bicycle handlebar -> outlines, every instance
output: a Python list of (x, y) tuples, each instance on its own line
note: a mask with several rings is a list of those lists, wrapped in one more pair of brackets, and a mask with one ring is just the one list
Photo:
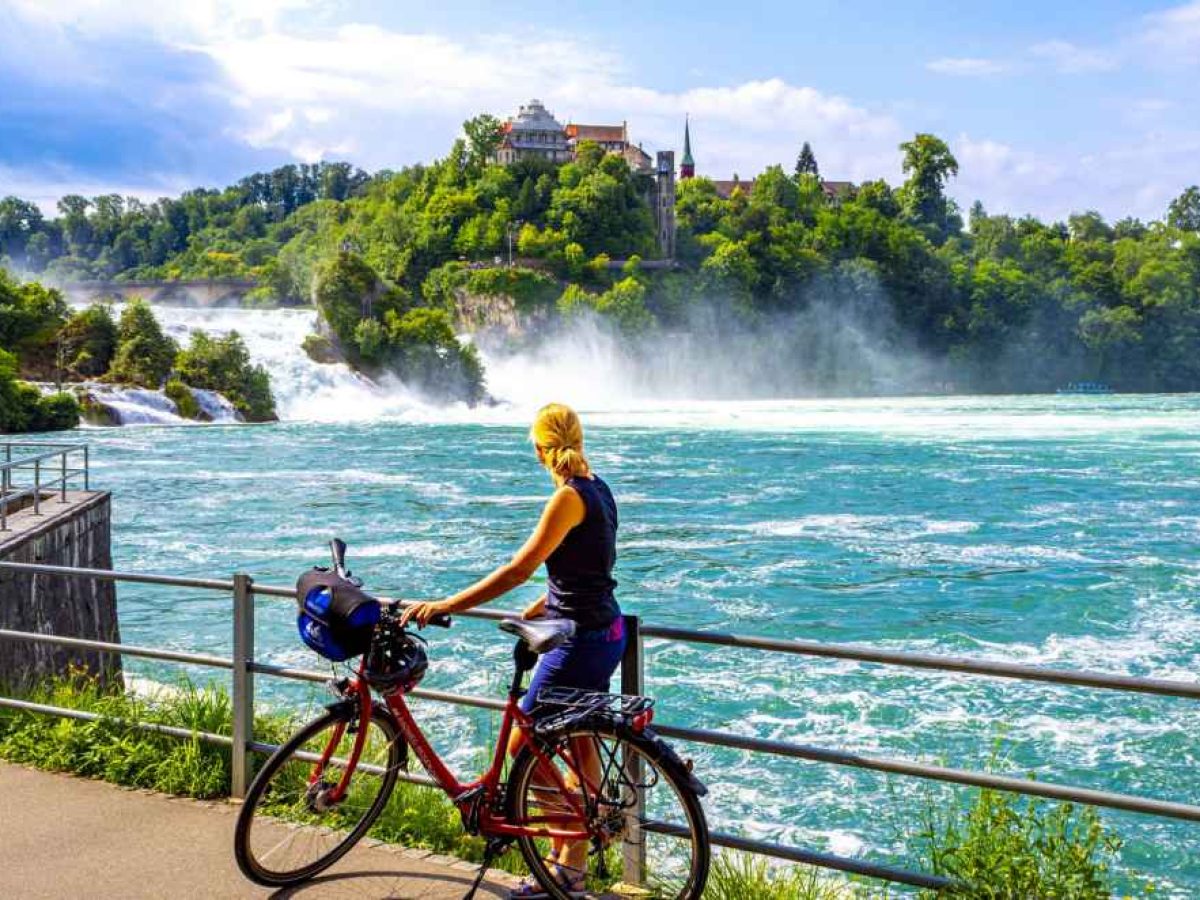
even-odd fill
[[(329, 543), (334, 571), (339, 577), (351, 580), (350, 572), (346, 569), (345, 560), (347, 545), (342, 539), (334, 537)], [(437, 627), (448, 628), (452, 626), (452, 617), (448, 614), (438, 614), (430, 619), (426, 624)], [(411, 605), (416, 601), (410, 601), (379, 599), (378, 602), (385, 606), (400, 606), (405, 607)], [(354, 580), (361, 585), (361, 579)]]

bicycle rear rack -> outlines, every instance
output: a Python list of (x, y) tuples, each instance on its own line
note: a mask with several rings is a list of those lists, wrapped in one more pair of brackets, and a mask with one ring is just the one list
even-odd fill
[(604, 693), (565, 687), (546, 687), (538, 693), (534, 715), (537, 719), (536, 730), (541, 732), (553, 731), (585, 718), (601, 716), (616, 723), (632, 725), (640, 730), (652, 719), (653, 699), (641, 696)]

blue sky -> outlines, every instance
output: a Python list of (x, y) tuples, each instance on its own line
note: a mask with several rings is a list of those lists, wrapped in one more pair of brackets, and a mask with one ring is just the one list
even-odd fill
[(952, 192), (964, 206), (980, 198), (990, 210), (1054, 218), (1092, 207), (1110, 216), (1160, 217), (1168, 201), (1200, 177), (1200, 0), (973, 4), (942, 2), (673, 3), (372, 3), (332, 0), (194, 0), (176, 5), (164, 0), (0, 0), (0, 194), (17, 193), (50, 208), (61, 194), (117, 192), (147, 197), (228, 183), (247, 173), (291, 161), (347, 158), (371, 170), (430, 159), (445, 152), (463, 119), (485, 109), (504, 116), (532, 95), (543, 99), (564, 121), (629, 121), (632, 134), (650, 150), (678, 146), (685, 112), (691, 115), (698, 171), (719, 178), (750, 175), (773, 162), (790, 166), (802, 140), (811, 140), (826, 178), (900, 180), (898, 143), (920, 130), (948, 139), (962, 167)]

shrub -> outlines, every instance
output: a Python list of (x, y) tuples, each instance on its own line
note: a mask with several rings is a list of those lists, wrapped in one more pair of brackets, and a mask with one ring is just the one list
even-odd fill
[(138, 297), (127, 304), (121, 314), (117, 330), (118, 342), (116, 354), (108, 375), (110, 380), (157, 389), (165, 381), (173, 366), (178, 347), (173, 339), (164, 334), (148, 303)]
[(36, 404), (31, 431), (45, 431), (68, 430), (77, 427), (80, 421), (81, 413), (80, 405), (74, 395), (64, 392), (42, 395), (40, 393)]
[(389, 365), (406, 383), (437, 398), (478, 402), (483, 397), (483, 368), (474, 347), (461, 345), (455, 335), (449, 315), (442, 310), (416, 308), (402, 315), (389, 313), (387, 321), (389, 345)]
[(364, 319), (359, 322), (354, 331), (354, 344), (361, 359), (370, 364), (375, 364), (381, 361), (386, 350), (388, 339), (387, 333), (381, 323), (374, 319)]
[(1012, 794), (982, 788), (969, 808), (929, 800), (920, 829), (909, 838), (924, 855), (930, 871), (960, 881), (964, 887), (954, 895), (985, 900), (1013, 897), (1068, 897), (1086, 900), (1112, 897), (1114, 889), (1112, 867), (1122, 842), (1104, 827), (1096, 810), (1067, 803), (1051, 804), (1038, 798), (1021, 798)]
[(118, 329), (108, 305), (97, 303), (72, 314), (60, 332), (63, 364), (73, 375), (84, 378), (95, 378), (104, 375), (111, 366), (118, 345)]
[(339, 358), (331, 341), (325, 335), (317, 334), (308, 334), (302, 342), (302, 348), (306, 355), (315, 362), (323, 364), (338, 362)]
[(513, 266), (472, 270), (466, 280), (466, 287), (472, 293), (478, 295), (502, 295), (511, 297), (518, 309), (527, 309), (552, 303), (558, 291), (557, 282), (548, 274), (529, 268)]
[(80, 409), (74, 397), (64, 393), (43, 395), (36, 386), (16, 380), (17, 360), (13, 354), (0, 348), (0, 432), (15, 433), (19, 432), (63, 430), (76, 427), (79, 423)]
[(201, 409), (190, 388), (178, 379), (172, 379), (165, 384), (164, 393), (176, 406), (178, 414), (183, 418), (195, 420), (201, 417)]
[(276, 420), (274, 401), (271, 393), (269, 375), (260, 365), (252, 365), (249, 354), (241, 337), (235, 330), (222, 337), (214, 338), (203, 332), (193, 332), (189, 347), (179, 353), (176, 366), (180, 379), (193, 387), (218, 392), (225, 396), (246, 420), (256, 422)]

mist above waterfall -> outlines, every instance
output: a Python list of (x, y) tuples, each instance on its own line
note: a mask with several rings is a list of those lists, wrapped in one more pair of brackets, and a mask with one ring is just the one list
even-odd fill
[(432, 405), (397, 379), (372, 381), (342, 364), (319, 364), (310, 359), (300, 345), (316, 328), (315, 310), (203, 308), (154, 305), (154, 310), (165, 331), (184, 346), (197, 329), (216, 334), (239, 331), (254, 362), (267, 369), (280, 418), (286, 421), (356, 421), (453, 418), (506, 419), (555, 398), (594, 411), (664, 401), (740, 400), (856, 396), (917, 392), (937, 385), (940, 368), (913, 347), (893, 320), (890, 303), (869, 281), (850, 290), (830, 285), (812, 293), (801, 310), (750, 315), (724, 302), (696, 305), (672, 327), (635, 337), (622, 334), (612, 323), (597, 317), (576, 317), (516, 342), (480, 335), (477, 342), (486, 371), (488, 392), (499, 406), (475, 411)]
[(862, 396), (921, 392), (939, 388), (946, 380), (945, 368), (920, 351), (895, 321), (890, 303), (871, 279), (847, 287), (844, 282), (816, 285), (800, 310), (749, 314), (722, 300), (696, 305), (671, 328), (638, 336), (624, 335), (609, 323), (596, 316), (571, 319), (517, 350), (481, 337), (480, 348), (486, 364), (489, 391), (498, 398), (532, 404), (535, 397), (561, 396), (592, 408), (651, 400), (724, 400)]

